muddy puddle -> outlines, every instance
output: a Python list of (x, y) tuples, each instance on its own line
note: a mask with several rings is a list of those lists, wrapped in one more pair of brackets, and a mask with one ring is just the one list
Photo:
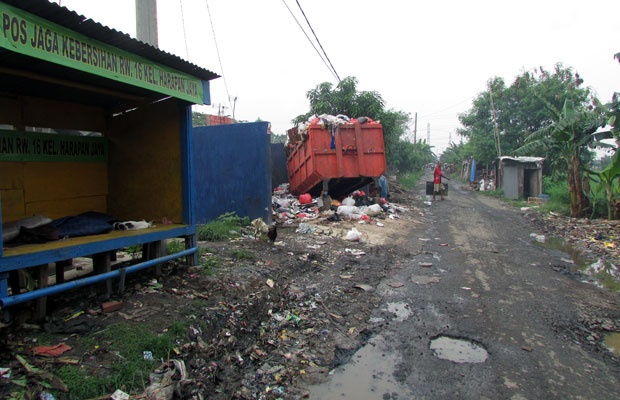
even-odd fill
[(612, 332), (612, 333), (607, 334), (604, 339), (604, 344), (607, 349), (608, 349), (617, 356), (620, 356), (620, 333), (616, 332)]
[(584, 257), (574, 248), (568, 244), (561, 238), (549, 237), (545, 237), (542, 239), (536, 238), (534, 242), (537, 245), (547, 249), (558, 250), (570, 255), (570, 260), (565, 260), (567, 265), (567, 269), (570, 274), (577, 277), (582, 281), (594, 284), (602, 288), (615, 291), (620, 291), (620, 271), (618, 266), (606, 260), (601, 259), (597, 260)]
[(399, 363), (400, 359), (398, 355), (387, 350), (385, 340), (382, 336), (375, 336), (369, 340), (368, 344), (357, 351), (352, 357), (350, 362), (330, 372), (331, 377), (329, 381), (311, 388), (309, 399), (322, 400), (349, 399), (363, 400), (392, 399), (404, 399), (411, 398), (412, 394), (394, 379), (394, 367)]
[(429, 347), (437, 357), (443, 359), (458, 363), (482, 363), (486, 361), (488, 357), (488, 353), (483, 346), (471, 340), (446, 336), (439, 336), (433, 339), (432, 339)]

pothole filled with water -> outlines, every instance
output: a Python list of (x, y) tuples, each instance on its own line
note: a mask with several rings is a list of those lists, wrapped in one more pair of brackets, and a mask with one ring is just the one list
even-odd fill
[(586, 282), (591, 283), (599, 287), (615, 291), (620, 291), (620, 271), (618, 267), (609, 261), (601, 259), (597, 260), (592, 260), (581, 255), (578, 250), (567, 244), (563, 239), (554, 237), (546, 237), (542, 240), (535, 240), (536, 245), (549, 249), (561, 251), (568, 254), (571, 258), (566, 269), (568, 273), (580, 280)]
[(367, 345), (359, 349), (353, 356), (350, 362), (330, 372), (331, 379), (321, 384), (310, 387), (309, 399), (334, 400), (344, 400), (348, 399), (357, 400), (400, 399), (410, 399), (414, 397), (409, 389), (399, 383), (394, 376), (395, 371), (401, 359), (398, 354), (387, 349), (385, 339), (379, 335), (370, 339)]
[(482, 363), (486, 361), (488, 357), (488, 353), (482, 345), (472, 340), (445, 336), (439, 336), (431, 340), (430, 344), (430, 348), (437, 357), (443, 359), (458, 363)]
[(612, 332), (614, 333), (607, 334), (604, 339), (604, 343), (607, 348), (613, 353), (617, 356), (620, 356), (620, 333), (616, 332)]

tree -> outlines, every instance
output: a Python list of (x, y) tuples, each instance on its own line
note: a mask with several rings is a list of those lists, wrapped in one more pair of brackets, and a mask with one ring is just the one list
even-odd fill
[[(499, 132), (502, 155), (512, 155), (516, 149), (523, 145), (526, 135), (551, 124), (555, 117), (545, 103), (551, 104), (555, 109), (561, 109), (566, 99), (579, 106), (589, 104), (590, 90), (582, 87), (583, 81), (579, 75), (569, 68), (556, 64), (551, 72), (542, 68), (525, 72), (518, 76), (508, 88), (502, 78), (496, 78), (489, 80), (486, 90), (477, 96), (470, 111), (458, 116), (463, 128), (458, 129), (457, 133), (468, 140), (472, 147), (473, 156), (479, 164), (487, 165), (493, 161), (498, 154), (495, 132), (495, 122)], [(546, 158), (546, 167), (558, 165), (555, 161), (559, 154), (537, 149), (529, 156), (541, 156)], [(556, 174), (566, 171), (562, 169), (555, 169)], [(493, 111), (491, 107), (491, 93), (493, 97)]]
[(458, 144), (451, 143), (449, 147), (445, 149), (441, 156), (442, 161), (446, 164), (460, 165), (461, 162), (472, 157), (471, 144), (461, 142)]
[(615, 207), (616, 199), (614, 187), (614, 183), (620, 175), (620, 153), (616, 152), (612, 158), (612, 161), (601, 171), (588, 171), (593, 180), (597, 181), (601, 185), (601, 189), (604, 193), (607, 201), (607, 219), (617, 219), (617, 211)]
[(206, 126), (207, 116), (207, 114), (195, 111), (192, 111), (192, 126), (195, 127), (202, 126)]
[(529, 154), (536, 150), (542, 150), (559, 154), (564, 163), (564, 167), (567, 171), (567, 179), (571, 196), (570, 213), (571, 217), (581, 217), (589, 203), (583, 185), (583, 175), (585, 160), (591, 157), (590, 146), (606, 146), (600, 142), (601, 135), (598, 131), (606, 122), (599, 103), (595, 102), (598, 108), (587, 108), (583, 106), (576, 106), (573, 101), (566, 99), (561, 112), (550, 103), (543, 99), (546, 106), (554, 116), (554, 121), (550, 124), (533, 132), (526, 137), (525, 144), (515, 152), (520, 155)]
[(348, 77), (340, 81), (335, 88), (330, 82), (325, 82), (308, 91), (306, 95), (310, 103), (310, 110), (306, 113), (298, 116), (291, 122), (297, 124), (305, 122), (314, 115), (344, 115), (354, 118), (365, 116), (382, 123), (387, 162), (389, 167), (402, 171), (408, 171), (418, 167), (420, 160), (428, 156), (427, 152), (430, 148), (421, 145), (408, 142), (402, 138), (406, 135), (411, 119), (408, 113), (395, 110), (385, 110), (385, 102), (379, 93), (375, 91), (357, 91), (357, 79), (353, 77)]

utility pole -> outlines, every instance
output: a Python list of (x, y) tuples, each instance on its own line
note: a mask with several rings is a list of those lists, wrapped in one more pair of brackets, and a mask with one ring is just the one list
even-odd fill
[(496, 116), (493, 99), (492, 88), (489, 82), (489, 88), (491, 108), (494, 125), (496, 139), (497, 141), (498, 163), (498, 170), (495, 179), (495, 187), (498, 188), (501, 184), (503, 187), (503, 173), (502, 162), (501, 158), (502, 156), (499, 131)]
[(138, 40), (158, 48), (157, 14), (156, 0), (135, 0), (136, 10), (136, 34)]
[(494, 106), (492, 90), (490, 83), (489, 86), (490, 100), (491, 106), (492, 116), (494, 124), (495, 135), (496, 139), (496, 145), (497, 149), (498, 157), (502, 156), (499, 131), (497, 122), (495, 109)]
[(238, 97), (236, 96), (234, 96), (233, 99), (232, 115), (232, 119), (235, 120), (235, 112), (236, 104)]
[(427, 126), (427, 143), (430, 147), (430, 123), (428, 123)]

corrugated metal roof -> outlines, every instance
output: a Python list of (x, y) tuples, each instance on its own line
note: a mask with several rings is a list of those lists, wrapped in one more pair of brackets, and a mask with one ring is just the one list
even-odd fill
[(191, 75), (202, 80), (208, 81), (220, 77), (215, 73), (198, 66), (179, 57), (133, 38), (127, 34), (103, 25), (55, 3), (44, 0), (2, 0), (1, 2), (23, 10), (84, 35), (99, 41), (148, 59), (160, 64)]
[(535, 162), (533, 163), (545, 161), (544, 160), (546, 159), (543, 157), (523, 156), (503, 156), (498, 158), (501, 160), (510, 160), (518, 162)]

